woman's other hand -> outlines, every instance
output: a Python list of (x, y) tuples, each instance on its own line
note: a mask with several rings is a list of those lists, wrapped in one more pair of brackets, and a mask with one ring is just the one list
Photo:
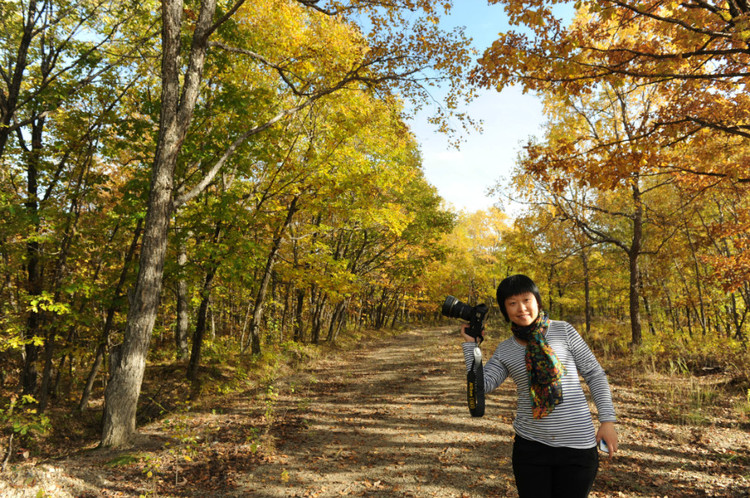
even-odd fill
[(614, 422), (602, 422), (596, 436), (597, 444), (603, 439), (609, 448), (609, 457), (613, 457), (618, 448), (618, 439)]

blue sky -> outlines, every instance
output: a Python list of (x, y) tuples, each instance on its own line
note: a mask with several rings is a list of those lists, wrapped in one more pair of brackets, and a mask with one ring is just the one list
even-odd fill
[[(483, 120), (483, 133), (474, 132), (466, 136), (459, 150), (451, 147), (447, 137), (437, 132), (426, 121), (428, 110), (412, 122), (412, 128), (421, 145), (425, 175), (429, 182), (437, 188), (441, 196), (457, 210), (472, 212), (492, 206), (498, 200), (486, 196), (487, 188), (495, 185), (503, 178), (508, 179), (512, 172), (516, 157), (529, 136), (541, 134), (541, 125), (543, 120), (541, 100), (530, 94), (522, 94), (519, 89), (511, 88), (499, 93), (493, 90), (484, 91), (466, 110), (474, 119)], [(474, 45), (480, 52), (497, 38), (499, 32), (508, 30), (505, 13), (500, 5), (487, 5), (486, 0), (456, 0), (450, 15), (442, 23), (445, 27), (464, 26), (468, 36), (474, 40)]]

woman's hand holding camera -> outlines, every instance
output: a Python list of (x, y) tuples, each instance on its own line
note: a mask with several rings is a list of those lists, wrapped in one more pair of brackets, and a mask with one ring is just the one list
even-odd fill
[[(466, 332), (470, 325), (468, 324), (463, 324), (461, 327), (460, 332), (459, 332), (462, 339), (462, 342), (473, 342), (471, 343), (477, 342), (474, 337), (470, 336)], [(483, 338), (484, 340), (484, 335), (485, 333), (484, 328), (481, 333), (482, 340)]]

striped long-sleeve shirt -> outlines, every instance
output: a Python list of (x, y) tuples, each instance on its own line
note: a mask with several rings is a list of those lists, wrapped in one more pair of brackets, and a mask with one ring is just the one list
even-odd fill
[[(579, 379), (579, 373), (588, 385), (598, 412), (599, 422), (616, 421), (609, 385), (604, 371), (589, 348), (574, 327), (566, 322), (552, 320), (545, 337), (567, 370), (563, 382), (563, 400), (551, 414), (541, 419), (533, 419), (525, 359), (525, 347), (511, 337), (501, 343), (484, 367), (485, 383), (485, 394), (493, 391), (509, 376), (515, 381), (518, 393), (518, 406), (513, 425), (516, 433), (526, 439), (537, 441), (550, 446), (584, 449), (596, 446), (596, 438), (590, 409)], [(472, 365), (475, 343), (462, 343), (467, 369)]]

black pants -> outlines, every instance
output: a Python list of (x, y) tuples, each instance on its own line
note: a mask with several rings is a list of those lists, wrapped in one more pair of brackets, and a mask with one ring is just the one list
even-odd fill
[(598, 470), (599, 458), (596, 447), (589, 449), (556, 448), (522, 438), (516, 434), (513, 449), (512, 462), (515, 479), (520, 498), (584, 498), (588, 496)]

